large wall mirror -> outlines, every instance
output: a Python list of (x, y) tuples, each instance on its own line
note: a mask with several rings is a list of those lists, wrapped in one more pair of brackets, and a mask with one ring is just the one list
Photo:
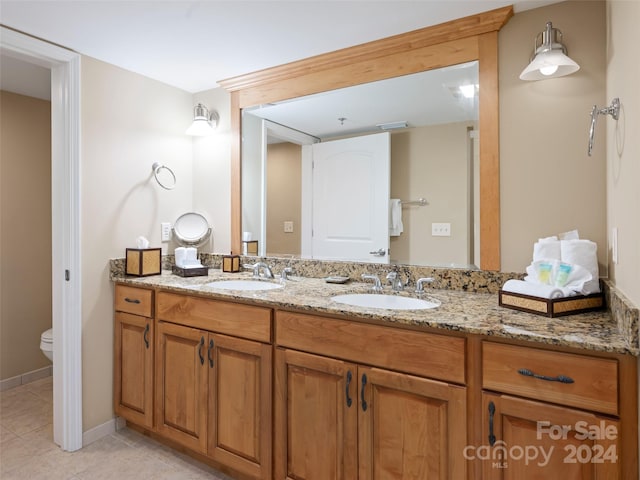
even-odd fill
[[(235, 251), (242, 251), (242, 231), (249, 231), (260, 244), (260, 255), (305, 255), (311, 228), (308, 221), (310, 184), (305, 179), (305, 163), (315, 142), (342, 144), (355, 137), (373, 137), (390, 126), (390, 191), (387, 195), (404, 203), (401, 208), (404, 231), (389, 238), (390, 254), (384, 262), (424, 265), (473, 267), (497, 271), (500, 267), (497, 56), (497, 32), (513, 13), (508, 7), (220, 82), (231, 93), (233, 141), (232, 154), (232, 246)], [(440, 223), (451, 223), (451, 236), (432, 235)], [(332, 207), (336, 216), (351, 209), (351, 198), (347, 208)], [(285, 222), (292, 222), (293, 233), (284, 234)], [(415, 100), (405, 106), (402, 98)], [(353, 261), (370, 261), (354, 256)], [(334, 172), (336, 185), (340, 175)]]

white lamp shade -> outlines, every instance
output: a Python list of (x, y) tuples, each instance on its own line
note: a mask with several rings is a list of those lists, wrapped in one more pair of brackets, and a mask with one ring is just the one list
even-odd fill
[(540, 80), (568, 75), (573, 73), (579, 70), (579, 65), (566, 55), (559, 50), (551, 50), (538, 53), (528, 66), (522, 72), (519, 78), (522, 80)]
[(187, 129), (185, 133), (192, 136), (204, 136), (209, 135), (213, 133), (213, 128), (209, 121), (203, 117), (194, 119), (192, 125)]

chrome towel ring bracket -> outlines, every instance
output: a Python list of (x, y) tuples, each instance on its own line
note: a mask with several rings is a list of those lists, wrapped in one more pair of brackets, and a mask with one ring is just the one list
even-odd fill
[[(163, 188), (167, 190), (171, 190), (175, 187), (176, 183), (176, 177), (173, 171), (168, 167), (159, 163), (160, 162), (155, 162), (152, 166), (152, 171), (155, 179), (159, 185)], [(168, 183), (166, 178), (164, 182), (160, 179), (162, 170), (166, 170), (170, 175), (172, 179), (172, 183)]]
[(614, 120), (618, 120), (620, 111), (620, 103), (619, 98), (615, 97), (612, 101), (610, 106), (600, 109), (594, 104), (591, 113), (591, 122), (589, 132), (588, 156), (591, 156), (594, 142), (595, 130), (598, 115), (611, 115)]

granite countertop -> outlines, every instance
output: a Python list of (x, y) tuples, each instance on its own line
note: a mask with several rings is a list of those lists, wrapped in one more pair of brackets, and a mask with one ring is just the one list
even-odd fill
[[(113, 276), (114, 281), (136, 286), (157, 288), (178, 293), (193, 293), (221, 300), (243, 301), (278, 308), (348, 316), (401, 326), (426, 327), (535, 342), (598, 351), (636, 355), (640, 352), (619, 330), (609, 310), (552, 318), (516, 311), (498, 306), (498, 294), (476, 293), (452, 290), (426, 289), (422, 298), (439, 300), (442, 304), (438, 308), (426, 310), (392, 310), (365, 308), (339, 304), (330, 299), (334, 295), (354, 293), (368, 293), (372, 284), (351, 281), (345, 284), (330, 284), (319, 278), (292, 277), (283, 288), (265, 291), (245, 291), (216, 289), (208, 285), (211, 281), (252, 278), (249, 273), (224, 273), (217, 269), (209, 269), (209, 276), (184, 278), (165, 271), (160, 275), (145, 277)], [(402, 295), (412, 296), (411, 290), (407, 289)]]

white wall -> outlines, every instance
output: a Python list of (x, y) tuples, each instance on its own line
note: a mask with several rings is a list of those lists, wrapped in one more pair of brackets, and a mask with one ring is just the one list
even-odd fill
[(609, 251), (610, 275), (616, 285), (636, 306), (640, 306), (640, 139), (638, 135), (640, 131), (640, 58), (637, 48), (640, 43), (640, 1), (607, 1), (607, 75), (606, 100), (601, 107), (607, 106), (614, 97), (620, 97), (622, 108), (620, 120), (616, 123), (611, 117), (601, 118), (596, 141), (606, 142), (607, 194), (607, 230), (611, 247), (611, 231), (615, 226), (618, 230), (618, 264), (613, 264), (611, 260), (611, 251)]
[[(113, 288), (108, 276), (108, 259), (124, 257), (126, 247), (135, 247), (135, 240), (140, 235), (147, 236), (152, 246), (160, 246), (160, 221), (174, 221), (180, 214), (192, 209), (193, 180), (192, 175), (192, 139), (183, 133), (192, 119), (193, 98), (191, 94), (88, 57), (83, 57), (81, 75), (82, 87), (81, 110), (82, 294), (83, 427), (85, 431), (109, 421), (113, 416), (112, 372), (113, 368)], [(177, 176), (177, 184), (174, 190), (168, 191), (161, 188), (151, 176), (151, 165), (156, 161), (171, 167)]]

